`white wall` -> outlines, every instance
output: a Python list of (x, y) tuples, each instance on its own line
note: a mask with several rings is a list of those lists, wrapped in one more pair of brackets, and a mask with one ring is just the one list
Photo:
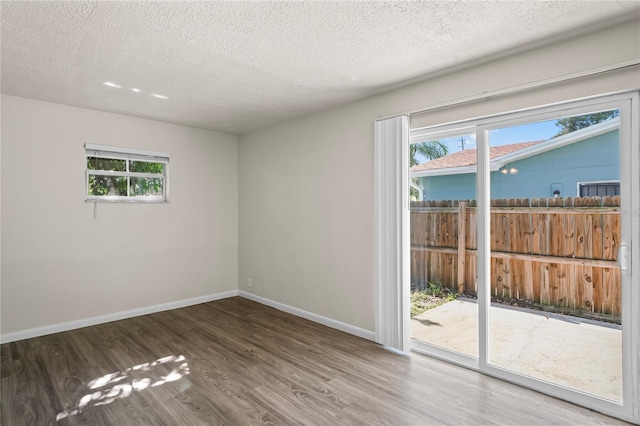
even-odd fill
[[(358, 102), (239, 137), (239, 145), (235, 136), (124, 116), (6, 96), (2, 96), (2, 227), (2, 305), (2, 334), (238, 289), (366, 330), (374, 330), (373, 199), (373, 120), (430, 105), (640, 58), (640, 23), (636, 21), (501, 59), (381, 94)], [(99, 204), (95, 220), (92, 204), (84, 203), (84, 143), (89, 142), (171, 152), (171, 203), (163, 205)], [(640, 86), (637, 69), (527, 94), (530, 105)], [(415, 116), (416, 123), (452, 119), (464, 109), (459, 108)], [(521, 96), (510, 96), (499, 108), (514, 108), (521, 104)], [(247, 278), (253, 278), (253, 288), (247, 286)]]
[[(2, 95), (2, 176), (2, 272), (2, 334), (11, 333), (228, 291), (237, 289), (237, 136), (230, 135), (148, 120)], [(170, 152), (170, 202), (165, 204), (100, 203), (93, 218), (94, 204), (84, 203), (85, 142)]]
[[(374, 330), (374, 296), (373, 125), (374, 119), (427, 106), (640, 58), (640, 22), (634, 21), (598, 32), (533, 50), (399, 89), (341, 107), (241, 136), (239, 140), (239, 289), (272, 300), (368, 330)], [(619, 90), (640, 87), (638, 68), (618, 73), (608, 74), (522, 95), (506, 97), (500, 108), (517, 108)], [(437, 113), (438, 121), (454, 120), (456, 108)], [(248, 289), (247, 280), (251, 276), (254, 286)]]

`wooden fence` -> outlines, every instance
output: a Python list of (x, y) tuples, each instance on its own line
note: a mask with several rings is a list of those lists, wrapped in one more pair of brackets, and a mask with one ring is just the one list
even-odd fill
[[(619, 317), (621, 310), (621, 275), (616, 259), (620, 237), (620, 197), (606, 197), (515, 199), (491, 200), (491, 294), (498, 298), (525, 299), (537, 304), (582, 311), (586, 313)], [(476, 227), (477, 210), (475, 201), (453, 201), (411, 202), (411, 270), (412, 284), (423, 287), (427, 282), (439, 282), (459, 293), (477, 294), (477, 250)]]

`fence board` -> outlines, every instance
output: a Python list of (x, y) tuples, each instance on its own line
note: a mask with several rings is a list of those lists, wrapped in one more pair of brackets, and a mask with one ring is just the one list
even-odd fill
[(592, 268), (592, 276), (593, 302), (593, 307), (592, 312), (604, 313), (603, 292), (603, 279), (602, 268)]
[(446, 216), (446, 220), (442, 224), (442, 245), (446, 247), (456, 247), (457, 239), (457, 233), (454, 229), (455, 224), (454, 217), (458, 217), (456, 213), (449, 213)]
[(491, 231), (492, 239), (491, 250), (494, 251), (502, 251), (500, 252), (510, 251), (509, 238), (509, 215), (502, 213), (495, 213), (491, 215)]
[[(448, 282), (454, 284), (457, 282), (457, 271), (458, 265), (457, 258), (457, 254), (450, 254), (447, 259), (447, 271), (449, 272), (448, 277), (449, 278)], [(452, 285), (452, 290), (457, 291), (456, 285)]]
[(614, 315), (618, 315), (621, 311), (622, 300), (621, 287), (620, 285), (615, 285), (615, 283), (621, 282), (621, 271), (618, 269), (612, 269), (612, 276), (611, 283), (612, 281), (611, 290), (611, 311)]
[[(522, 261), (521, 269), (523, 273), (522, 277), (524, 286), (524, 298), (532, 301), (536, 300), (536, 294), (539, 294), (540, 288), (540, 283), (533, 280), (533, 262)], [(537, 301), (539, 304), (540, 302), (538, 299)]]
[(532, 230), (533, 234), (532, 241), (532, 254), (549, 255), (549, 244), (550, 246), (549, 229), (550, 225), (548, 219), (548, 213), (532, 213), (531, 218), (534, 225)]
[(605, 268), (602, 270), (603, 284), (603, 295), (602, 299), (603, 309), (603, 313), (608, 314), (612, 314), (614, 311), (614, 302), (613, 298), (615, 297), (614, 285), (615, 275), (613, 268)]
[(592, 237), (591, 241), (592, 247), (592, 258), (597, 259), (605, 259), (604, 255), (603, 242), (603, 225), (604, 215), (600, 214), (592, 214)]
[[(457, 276), (456, 283), (458, 288), (458, 292), (460, 293), (464, 292), (465, 288), (464, 280), (465, 276), (465, 268), (466, 258), (465, 254), (466, 238), (466, 224), (457, 222), (456, 224), (458, 229), (457, 244), (458, 251), (457, 254)], [(459, 205), (458, 220), (466, 221), (466, 203), (460, 201)]]
[(573, 270), (573, 268), (567, 268), (567, 265), (561, 264), (557, 264), (557, 286), (556, 290), (558, 303), (562, 306), (567, 307), (571, 307), (571, 301), (573, 294), (569, 292), (574, 285), (574, 280), (569, 280), (569, 276)]
[(584, 266), (579, 268), (580, 275), (578, 274), (577, 288), (578, 300), (577, 309), (593, 312), (593, 268)]
[(522, 299), (526, 298), (525, 295), (526, 292), (524, 282), (524, 269), (522, 260), (510, 259), (510, 287), (512, 296), (518, 299)]
[(540, 302), (543, 304), (552, 305), (551, 296), (550, 270), (550, 264), (546, 263), (541, 263), (539, 268), (540, 272), (541, 291)]
[(604, 259), (616, 260), (617, 256), (619, 232), (616, 232), (616, 227), (619, 231), (619, 216), (605, 215), (603, 218), (603, 243)]
[(468, 253), (466, 256), (466, 263), (465, 286), (465, 290), (477, 295), (477, 260), (477, 255)]
[(468, 249), (477, 249), (477, 210), (471, 210), (467, 209), (467, 220), (466, 224), (467, 228), (466, 237), (466, 242), (467, 240), (466, 247)]
[(515, 227), (514, 227), (512, 235), (518, 236), (514, 239), (512, 239), (511, 252), (518, 253), (526, 253), (531, 254), (532, 252), (531, 246), (532, 232), (532, 220), (531, 215), (525, 214), (518, 214), (513, 222)]
[(576, 268), (566, 268), (566, 287), (565, 298), (567, 306), (572, 309), (576, 309), (579, 297), (579, 287), (577, 282), (578, 278)]
[(411, 250), (410, 257), (411, 267), (411, 271), (416, 271), (415, 275), (412, 275), (411, 279), (412, 285), (412, 290), (414, 285), (419, 285), (422, 281), (420, 276), (426, 268), (422, 268), (422, 266), (418, 260), (418, 258), (423, 256), (423, 252), (418, 251), (414, 250)]
[(544, 263), (532, 262), (526, 262), (531, 265), (531, 278), (533, 283), (534, 293), (532, 300), (538, 303), (545, 304), (546, 300), (545, 295), (549, 292), (545, 288), (545, 284), (543, 280), (542, 270), (544, 267)]
[(438, 215), (430, 215), (430, 220), (428, 225), (429, 227), (429, 235), (430, 245), (437, 247), (441, 246), (440, 245), (438, 239), (438, 219), (439, 221)]
[(550, 240), (549, 255), (558, 256), (565, 256), (565, 240), (564, 236), (565, 234), (564, 229), (565, 223), (564, 219), (564, 215), (557, 213), (549, 213), (550, 235)]
[(565, 222), (563, 226), (564, 236), (565, 240), (564, 245), (563, 255), (569, 257), (576, 257), (575, 254), (576, 241), (575, 238), (576, 215), (571, 214), (567, 214), (563, 217)]
[(589, 214), (575, 215), (576, 236), (575, 243), (575, 256), (579, 258), (593, 258), (593, 247), (592, 234), (593, 224), (592, 226), (593, 216)]
[(502, 292), (503, 296), (508, 297), (512, 297), (511, 284), (510, 267), (510, 263), (509, 259), (499, 258), (497, 259), (496, 274), (496, 280), (500, 280), (502, 287)]
[(558, 265), (554, 263), (550, 263), (548, 267), (549, 292), (549, 304), (553, 306), (559, 306), (557, 307), (564, 306), (559, 302), (558, 293)]

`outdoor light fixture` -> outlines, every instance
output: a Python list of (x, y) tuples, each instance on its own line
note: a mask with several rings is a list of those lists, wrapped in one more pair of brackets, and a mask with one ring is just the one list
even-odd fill
[(505, 175), (510, 174), (516, 174), (518, 173), (518, 169), (514, 167), (510, 168), (503, 167), (499, 172)]

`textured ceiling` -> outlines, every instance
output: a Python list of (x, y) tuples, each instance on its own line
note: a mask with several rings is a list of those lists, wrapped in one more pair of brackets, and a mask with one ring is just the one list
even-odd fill
[[(639, 16), (640, 2), (595, 1), (455, 2), (442, 1), (408, 2), (17, 2), (1, 1), (1, 91), (6, 94), (138, 116), (238, 134), (374, 94), (404, 82), (529, 45), (589, 31)], [(105, 86), (103, 82), (112, 82), (122, 88)], [(164, 100), (151, 94), (167, 96)]]

